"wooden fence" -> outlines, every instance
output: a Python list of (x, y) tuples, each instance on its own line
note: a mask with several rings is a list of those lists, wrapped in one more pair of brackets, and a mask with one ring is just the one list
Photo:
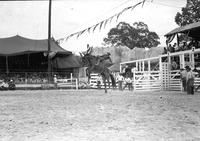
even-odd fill
[(161, 80), (160, 82), (160, 75), (159, 71), (134, 71), (133, 78), (133, 89), (136, 91), (141, 90), (139, 91), (150, 90), (158, 90), (162, 89), (160, 87)]
[[(133, 87), (135, 91), (157, 91), (161, 90), (172, 91), (183, 91), (182, 83), (180, 77), (180, 71), (178, 70), (168, 71), (165, 70), (161, 71), (134, 71), (133, 83)], [(96, 74), (91, 74), (90, 86), (93, 88), (97, 88), (97, 79), (98, 75)], [(195, 78), (195, 82), (194, 84), (195, 88), (199, 86), (200, 84), (200, 78)], [(101, 83), (101, 88), (104, 88), (103, 83)], [(197, 90), (200, 91), (200, 88)], [(107, 85), (108, 87), (108, 82)]]
[[(98, 74), (93, 73), (91, 74), (90, 83), (90, 87), (95, 88), (97, 88), (97, 78), (99, 77)], [(101, 80), (100, 87), (103, 88), (104, 88), (103, 80), (102, 82)], [(107, 89), (109, 86), (108, 82), (107, 81), (106, 83)], [(111, 79), (110, 81), (110, 87), (111, 85)]]
[(62, 79), (57, 79), (55, 83), (56, 87), (59, 88), (70, 88), (73, 89), (71, 88), (75, 89), (73, 88), (78, 89), (78, 79), (77, 78), (73, 78), (71, 73), (71, 78), (65, 79), (66, 78)]
[(195, 78), (194, 84), (195, 90), (199, 85), (199, 89), (197, 90), (199, 93), (200, 89), (200, 78), (198, 77), (199, 78)]

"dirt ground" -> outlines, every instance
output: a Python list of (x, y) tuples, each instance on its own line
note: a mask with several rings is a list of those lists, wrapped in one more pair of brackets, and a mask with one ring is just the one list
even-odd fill
[(46, 90), (24, 91), (19, 90), (15, 91), (0, 91), (0, 141), (200, 141), (200, 93), (196, 93), (195, 95), (186, 95), (185, 93), (177, 92), (134, 92), (124, 91), (122, 92), (110, 90), (106, 95), (103, 90), (81, 90), (77, 91), (73, 90)]

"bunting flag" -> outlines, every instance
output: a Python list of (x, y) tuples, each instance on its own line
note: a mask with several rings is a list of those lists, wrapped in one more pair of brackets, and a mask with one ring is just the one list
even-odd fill
[(99, 28), (99, 30), (100, 32), (103, 26), (105, 28), (109, 21), (111, 23), (115, 17), (116, 19), (116, 23), (117, 21), (122, 14), (126, 11), (131, 9), (131, 10), (135, 9), (138, 5), (142, 5), (143, 6), (146, 0), (141, 0), (143, 1), (139, 2), (136, 4), (132, 6), (127, 7), (120, 11), (119, 13), (115, 14), (112, 16), (106, 19), (101, 21), (98, 23), (87, 28), (72, 34), (71, 34), (65, 38), (58, 39), (57, 42), (60, 43), (67, 40), (72, 37), (76, 35), (77, 38), (87, 31), (89, 34), (92, 29), (93, 33), (97, 28), (98, 26)]
[(166, 44), (168, 45), (171, 41), (172, 43), (173, 38), (174, 40), (175, 34), (171, 36), (167, 36)]

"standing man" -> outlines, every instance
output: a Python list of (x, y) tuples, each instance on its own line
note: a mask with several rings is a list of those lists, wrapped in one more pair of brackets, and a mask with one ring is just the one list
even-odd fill
[(180, 74), (182, 85), (184, 91), (186, 92), (186, 83), (187, 71), (186, 70), (182, 68), (181, 70), (180, 68)]
[(187, 94), (194, 94), (194, 78), (195, 78), (194, 74), (189, 66), (184, 67), (186, 68), (187, 72), (186, 82), (187, 84)]
[(53, 79), (54, 81), (54, 85), (56, 89), (58, 87), (57, 82), (57, 76), (55, 74)]
[(132, 81), (131, 78), (127, 75), (125, 78), (125, 85), (123, 89), (125, 89), (128, 85), (128, 89), (129, 91), (133, 90), (132, 87), (133, 89), (132, 85)]
[(124, 78), (121, 73), (119, 73), (116, 79), (118, 83), (118, 87), (121, 92), (122, 90), (122, 83), (123, 85)]

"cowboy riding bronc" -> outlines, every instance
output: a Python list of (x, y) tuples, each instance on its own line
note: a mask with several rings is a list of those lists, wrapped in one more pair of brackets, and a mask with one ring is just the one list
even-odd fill
[(90, 47), (88, 43), (87, 45), (87, 49), (86, 53), (83, 53), (83, 54), (88, 56), (89, 57), (95, 57), (96, 59), (96, 64), (94, 65), (99, 65), (99, 63), (104, 62), (102, 61), (108, 60), (111, 65), (112, 63), (112, 61), (110, 57), (111, 54), (108, 52), (106, 54), (94, 56), (93, 54), (92, 56), (93, 48), (94, 47)]

